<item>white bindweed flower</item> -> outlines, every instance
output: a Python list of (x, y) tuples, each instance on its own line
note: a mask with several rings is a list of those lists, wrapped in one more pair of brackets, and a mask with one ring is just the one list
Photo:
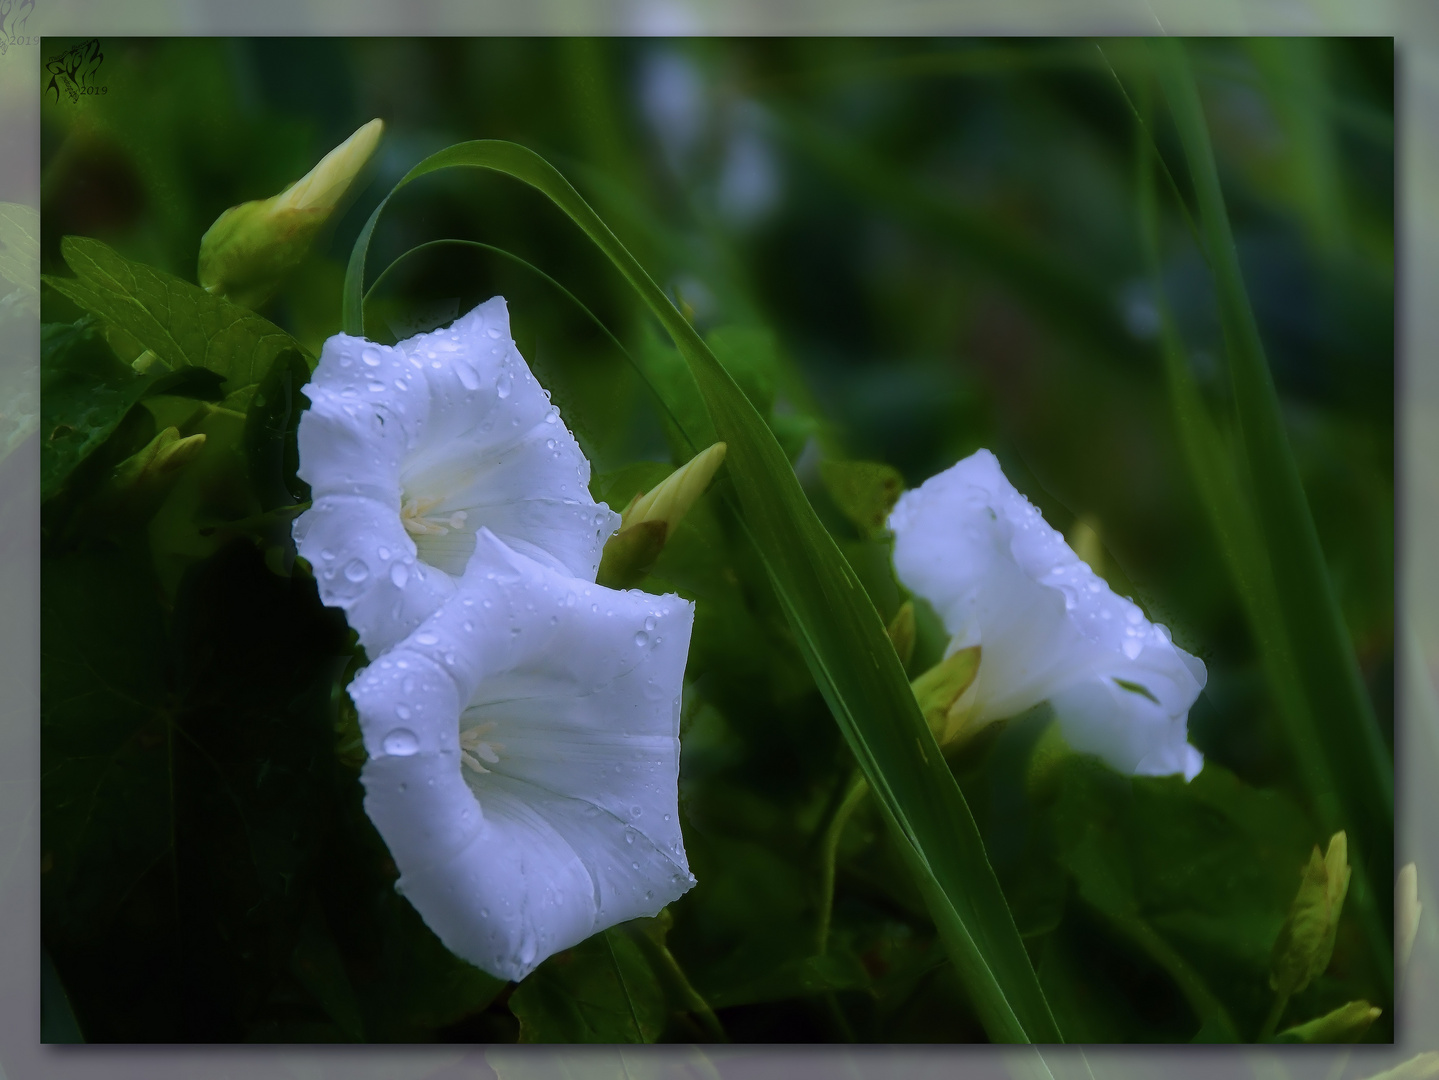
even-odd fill
[(487, 530), (480, 530), (477, 553), (454, 596), (403, 641), (359, 674), (351, 686), (370, 759), (363, 769), (366, 808), (402, 873), (397, 886), (449, 950), (499, 977), (520, 980), (547, 957), (621, 921), (654, 914), (692, 887), (677, 812), (680, 698), (694, 607), (677, 596), (615, 591), (566, 576), (512, 551)]
[(568, 575), (594, 581), (603, 543), (619, 524), (620, 517), (588, 494), (589, 463), (513, 344), (504, 299), (496, 296), (446, 327), (389, 347), (340, 333), (327, 341), (306, 395), (312, 403), (299, 424), (300, 476), (312, 487), (313, 507), (298, 518), (293, 529), (299, 552), (312, 564), (324, 604), (341, 607), (372, 658), (403, 638), (453, 594), (475, 548), (477, 529), (488, 528), (511, 548)]
[(1067, 742), (1076, 750), (1095, 754), (1120, 771), (1140, 775), (1182, 774), (1191, 780), (1202, 768), (1202, 756), (1187, 743), (1187, 714), (1207, 680), (1204, 663), (1174, 645), (1166, 628), (1149, 622), (1137, 605), (1113, 592), (1005, 478), (994, 455), (983, 449), (903, 495), (890, 516), (896, 572), (906, 587), (935, 607), (952, 639), (946, 654), (980, 645), (980, 664), (974, 681), (956, 703), (969, 730), (1020, 713), (1048, 699)]

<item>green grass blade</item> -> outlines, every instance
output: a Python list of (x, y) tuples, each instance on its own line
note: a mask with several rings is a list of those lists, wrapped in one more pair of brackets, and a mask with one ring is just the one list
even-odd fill
[[(542, 158), (523, 147), (499, 140), (454, 145), (420, 162), (389, 194), (431, 171), (459, 166), (494, 170), (525, 182), (550, 198), (600, 248), (674, 340), (698, 384), (719, 436), (728, 443), (727, 467), (737, 502), (816, 681), (897, 836), (982, 1024), (995, 1042), (1062, 1041), (962, 795), (921, 715), (880, 618), (845, 559), (812, 510), (784, 453), (753, 406), (693, 329), (624, 246), (566, 180)], [(344, 284), (343, 323), (348, 333), (361, 333), (364, 266), (369, 242), (384, 201), (364, 226), (352, 253)]]
[(1393, 767), (1366, 694), (1284, 428), (1280, 404), (1241, 273), (1201, 103), (1183, 44), (1167, 39), (1150, 45), (1190, 170), (1198, 202), (1200, 224), (1216, 286), (1229, 361), (1231, 384), (1260, 535), (1266, 551), (1275, 598), (1306, 702), (1310, 731), (1298, 738), (1312, 740), (1325, 760), (1328, 787), (1310, 792), (1323, 812), (1332, 806), (1339, 817), (1325, 826), (1347, 829), (1359, 880), (1382, 924), (1369, 934), (1380, 972), (1392, 973), (1390, 890), (1393, 843)]

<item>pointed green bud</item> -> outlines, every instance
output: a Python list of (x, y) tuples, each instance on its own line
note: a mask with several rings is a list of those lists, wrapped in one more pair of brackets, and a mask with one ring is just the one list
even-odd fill
[(361, 170), (373, 154), (383, 131), (383, 122), (376, 118), (363, 126), (321, 160), (306, 176), (271, 198), (243, 203), (224, 211), (200, 240), (198, 279), (201, 286), (240, 305), (255, 309), (271, 297), (285, 276), (303, 261), (320, 231), (339, 206)]
[(1397, 966), (1401, 974), (1406, 967), (1415, 939), (1422, 908), (1418, 895), (1417, 870), (1416, 864), (1412, 862), (1403, 867), (1399, 872), (1396, 885), (1396, 910), (1395, 931)]
[(707, 487), (725, 456), (726, 444), (719, 441), (703, 451), (648, 492), (637, 494), (622, 513), (620, 529), (604, 546), (596, 582), (610, 588), (624, 589), (636, 587), (651, 570), (670, 533)]
[(913, 600), (907, 600), (900, 608), (889, 625), (887, 631), (902, 666), (907, 669), (912, 659), (916, 637), (916, 625)]
[(661, 521), (671, 531), (707, 487), (724, 459), (727, 447), (724, 442), (717, 442), (697, 455), (650, 491), (637, 497), (623, 513), (621, 530), (638, 523), (648, 521)]
[(86, 516), (86, 529), (107, 533), (122, 531), (149, 520), (169, 493), (185, 465), (194, 460), (204, 447), (206, 436), (202, 433), (182, 439), (176, 427), (166, 427), (144, 447), (119, 463), (97, 492)]
[(962, 738), (969, 716), (968, 711), (958, 707), (960, 699), (973, 682), (980, 663), (981, 647), (977, 645), (959, 650), (912, 681), (912, 688), (924, 716), (941, 748)]
[(1367, 1001), (1351, 1001), (1321, 1017), (1282, 1031), (1276, 1037), (1276, 1042), (1289, 1043), (1353, 1043), (1358, 1041), (1382, 1012), (1380, 1008), (1370, 1005)]
[(1301, 884), (1272, 950), (1270, 985), (1283, 999), (1301, 991), (1327, 968), (1332, 955), (1340, 916), (1351, 874), (1347, 859), (1347, 836), (1341, 831), (1333, 835), (1323, 858), (1316, 844), (1302, 873)]

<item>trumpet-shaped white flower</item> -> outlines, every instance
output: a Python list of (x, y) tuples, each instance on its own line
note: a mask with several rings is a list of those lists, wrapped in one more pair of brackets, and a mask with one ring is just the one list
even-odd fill
[(359, 674), (351, 687), (370, 759), (364, 767), (365, 805), (402, 874), (397, 885), (449, 950), (499, 977), (520, 980), (548, 956), (618, 922), (654, 913), (692, 887), (677, 814), (680, 697), (694, 606), (678, 597), (615, 591), (566, 576), (514, 552), (481, 528), (477, 552), (455, 595), (402, 642)]
[(313, 565), (323, 603), (342, 608), (372, 658), (404, 637), (451, 596), (475, 548), (477, 529), (487, 528), (516, 551), (567, 574), (593, 582), (604, 541), (618, 526), (620, 517), (588, 495), (589, 463), (514, 346), (504, 299), (496, 296), (446, 327), (387, 347), (341, 333), (327, 340), (306, 395), (312, 403), (299, 424), (300, 475), (311, 487), (314, 505), (297, 519), (293, 530), (299, 552)]
[(1148, 621), (1136, 604), (1112, 592), (1005, 478), (993, 453), (982, 449), (900, 498), (888, 522), (895, 535), (894, 562), (900, 581), (935, 607), (952, 639), (946, 655), (976, 644), (981, 647), (978, 675), (958, 701), (970, 730), (1050, 700), (1066, 741), (1076, 750), (1094, 753), (1119, 770), (1138, 775), (1198, 774), (1201, 755), (1187, 743), (1187, 714), (1207, 680), (1204, 663), (1174, 645), (1166, 628)]

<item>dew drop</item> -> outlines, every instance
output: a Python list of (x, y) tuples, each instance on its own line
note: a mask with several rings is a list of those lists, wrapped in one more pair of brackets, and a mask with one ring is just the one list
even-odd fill
[(428, 632), (424, 632), (417, 635), (415, 639), (418, 644), (429, 646), (437, 644), (439, 639), (435, 634)]
[(508, 371), (501, 373), (497, 382), (496, 389), (497, 396), (501, 399), (506, 399), (510, 395), (512, 388), (512, 377)]
[(1143, 646), (1141, 641), (1134, 637), (1126, 637), (1122, 644), (1122, 650), (1124, 654), (1128, 659), (1132, 660), (1137, 658), (1142, 650)]
[(326, 561), (331, 561), (336, 557), (334, 550), (328, 549), (323, 549), (320, 553), (321, 558)]
[(368, 384), (368, 388), (371, 393), (382, 393), (386, 390), (382, 383), (376, 381)]
[(398, 704), (395, 709), (396, 716), (401, 720), (408, 720), (411, 715), (411, 711), (405, 704)]
[(390, 557), (391, 553), (390, 549), (384, 545), (377, 548), (377, 554), (381, 560), (388, 561)]
[(365, 365), (371, 367), (378, 367), (381, 363), (381, 357), (377, 349), (367, 348), (362, 353), (362, 359)]
[(480, 385), (478, 375), (470, 365), (461, 361), (456, 361), (454, 367), (457, 375), (463, 387), (468, 391), (476, 391)]
[(646, 631), (653, 631), (658, 623), (654, 616), (647, 616), (644, 622), (644, 627)]
[(556, 441), (553, 439), (547, 439), (546, 442), (546, 448), (553, 450), (556, 445)]
[(360, 559), (353, 559), (348, 563), (344, 569), (344, 574), (347, 579), (356, 583), (364, 581), (369, 576), (369, 570), (367, 565)]
[(419, 740), (414, 732), (405, 728), (396, 728), (385, 735), (382, 741), (382, 749), (386, 755), (405, 757), (415, 754), (419, 747)]
[(390, 577), (393, 584), (398, 588), (403, 588), (408, 580), (409, 574), (409, 570), (406, 564), (402, 562), (394, 562), (390, 568)]
[(645, 631), (639, 631), (633, 636), (634, 644), (639, 647), (643, 647), (648, 644), (649, 636)]
[(631, 831), (627, 831), (625, 834), (625, 839), (627, 844), (633, 844), (635, 834)]

